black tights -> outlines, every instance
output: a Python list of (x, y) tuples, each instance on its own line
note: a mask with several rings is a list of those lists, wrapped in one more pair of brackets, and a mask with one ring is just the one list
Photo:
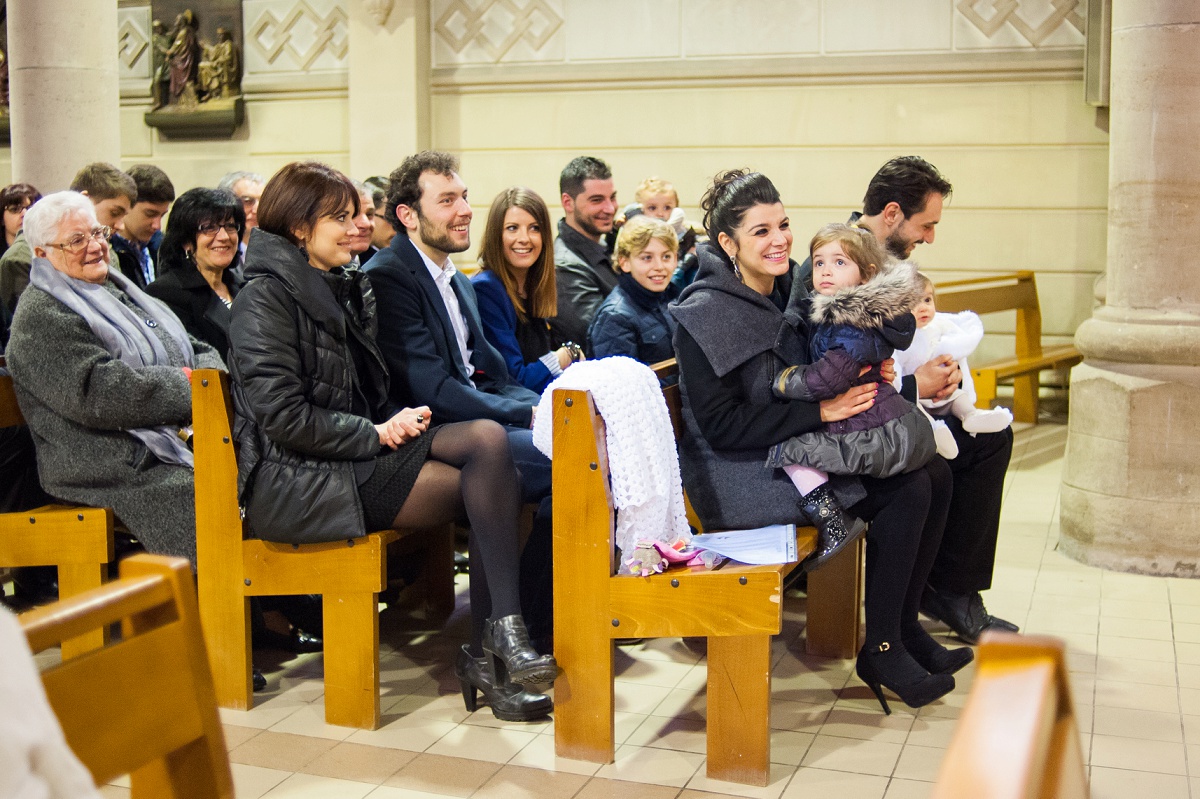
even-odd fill
[(519, 554), (518, 521), (520, 509), (520, 488), (506, 432), (499, 424), (485, 420), (443, 425), (435, 429), (428, 459), (422, 467), (415, 484), (394, 522), (395, 527), (430, 527), (455, 521), (465, 513), (470, 525), (469, 550), (470, 564), (471, 648), (478, 657), (485, 620), (494, 613), (497, 618), (521, 613), (519, 597)]
[(929, 464), (912, 472), (885, 479), (861, 477), (868, 496), (850, 508), (850, 512), (871, 523), (867, 535), (866, 589), (865, 594), (866, 648), (876, 648), (883, 642), (895, 644), (904, 639), (925, 634), (918, 621), (920, 600), (939, 549), (951, 496), (952, 476), (945, 459), (936, 456)]

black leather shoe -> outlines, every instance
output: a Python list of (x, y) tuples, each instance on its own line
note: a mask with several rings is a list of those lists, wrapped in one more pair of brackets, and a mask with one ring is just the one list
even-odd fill
[(552, 655), (540, 655), (533, 649), (522, 616), (514, 614), (493, 620), (488, 620), (484, 629), (482, 648), (489, 659), (495, 683), (502, 684), (507, 680), (520, 685), (553, 682), (557, 674), (557, 664)]
[(262, 671), (256, 668), (252, 669), (252, 684), (253, 692), (260, 692), (266, 689), (267, 685), (267, 681)]
[(846, 546), (861, 537), (867, 528), (864, 522), (845, 513), (829, 488), (828, 483), (818, 487), (803, 497), (803, 510), (819, 533), (815, 550), (803, 563), (804, 572), (811, 572), (819, 569)]
[(978, 592), (963, 594), (954, 594), (940, 591), (928, 585), (921, 601), (921, 612), (933, 619), (943, 622), (963, 641), (972, 645), (977, 644), (983, 632), (990, 629), (1005, 632), (1018, 632), (1020, 628), (1010, 622), (995, 617), (988, 613)]
[(293, 627), (288, 635), (267, 629), (258, 632), (258, 642), (260, 646), (291, 652), (297, 654), (323, 651), (323, 639), (317, 636), (311, 635), (298, 627)]
[(486, 658), (475, 658), (470, 655), (468, 646), (464, 644), (459, 652), (455, 667), (455, 673), (460, 682), (466, 710), (473, 712), (477, 710), (477, 692), (481, 692), (496, 718), (507, 721), (530, 721), (546, 717), (553, 709), (553, 701), (549, 696), (526, 691), (518, 685), (508, 683), (496, 684), (488, 667)]

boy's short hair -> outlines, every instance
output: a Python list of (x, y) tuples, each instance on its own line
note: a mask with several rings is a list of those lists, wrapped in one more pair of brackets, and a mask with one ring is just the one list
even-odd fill
[(133, 178), (128, 174), (105, 162), (95, 162), (84, 167), (74, 176), (69, 188), (74, 191), (86, 193), (93, 203), (121, 196), (127, 197), (131, 205), (137, 201), (138, 188)]
[(560, 194), (566, 194), (573, 199), (583, 192), (585, 181), (590, 179), (601, 180), (611, 179), (612, 175), (610, 167), (601, 159), (590, 156), (580, 156), (571, 160), (562, 171), (559, 182)]
[(127, 174), (132, 178), (137, 188), (137, 196), (135, 202), (162, 203), (169, 203), (175, 200), (175, 190), (171, 181), (165, 172), (153, 164), (137, 164), (132, 166), (127, 170)]
[(828, 244), (836, 242), (840, 244), (844, 253), (858, 266), (861, 280), (865, 282), (873, 278), (888, 261), (888, 256), (871, 231), (863, 228), (842, 223), (834, 223), (822, 227), (810, 242), (809, 253), (811, 259), (815, 250)]
[(643, 203), (647, 197), (669, 195), (674, 197), (675, 205), (679, 206), (679, 196), (673, 184), (660, 178), (653, 176), (645, 179), (641, 182), (635, 191), (635, 200), (639, 203)]
[(673, 253), (678, 253), (678, 238), (673, 228), (663, 220), (645, 215), (638, 215), (628, 220), (621, 228), (617, 236), (612, 262), (614, 271), (620, 272), (619, 261), (623, 258), (629, 258), (643, 251), (649, 244), (652, 239), (657, 239)]

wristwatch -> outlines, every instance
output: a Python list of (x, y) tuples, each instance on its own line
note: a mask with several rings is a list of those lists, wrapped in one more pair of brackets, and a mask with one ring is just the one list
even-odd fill
[(562, 347), (567, 349), (570, 354), (572, 363), (578, 362), (584, 360), (584, 353), (582, 348), (577, 344), (572, 341), (568, 341), (563, 343)]

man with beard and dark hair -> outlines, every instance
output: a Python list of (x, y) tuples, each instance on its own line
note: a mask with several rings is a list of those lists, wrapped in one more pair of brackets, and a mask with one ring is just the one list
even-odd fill
[[(953, 495), (941, 546), (921, 605), (922, 613), (945, 623), (963, 640), (974, 645), (985, 630), (1018, 631), (1016, 625), (987, 613), (980, 593), (991, 587), (997, 541), (1003, 485), (1013, 443), (1011, 427), (997, 433), (970, 434), (963, 431), (960, 420), (950, 415), (944, 417), (960, 450), (958, 456), (948, 462), (954, 476)], [(852, 214), (849, 222), (870, 230), (893, 258), (906, 260), (918, 244), (933, 243), (945, 200), (951, 195), (952, 186), (932, 164), (917, 156), (904, 156), (891, 159), (879, 169), (868, 185), (862, 212)], [(901, 394), (914, 403), (918, 397), (943, 399), (959, 387), (961, 372), (955, 360), (942, 354), (903, 378)], [(804, 281), (811, 285), (811, 260), (801, 266)]]
[(605, 236), (611, 233), (617, 210), (616, 196), (611, 169), (603, 160), (589, 156), (580, 156), (569, 162), (560, 175), (561, 202), (566, 216), (560, 221), (554, 247), (559, 312), (550, 322), (557, 340), (586, 343), (588, 328), (599, 306), (617, 284), (618, 276), (612, 267), (610, 252)]
[(377, 340), (391, 374), (390, 395), (401, 406), (429, 406), (433, 424), (491, 418), (505, 426), (521, 480), (522, 499), (539, 504), (533, 531), (521, 561), (522, 603), (531, 635), (536, 638), (550, 634), (549, 539), (551, 470), (549, 460), (533, 446), (531, 426), (539, 395), (512, 380), (503, 357), (484, 337), (475, 292), (469, 280), (453, 266), (450, 255), (469, 249), (472, 212), (456, 158), (445, 152), (425, 151), (409, 157), (390, 175), (385, 217), (397, 231), (390, 245), (371, 257), (370, 281), (377, 301), (379, 325)]

